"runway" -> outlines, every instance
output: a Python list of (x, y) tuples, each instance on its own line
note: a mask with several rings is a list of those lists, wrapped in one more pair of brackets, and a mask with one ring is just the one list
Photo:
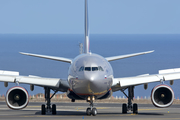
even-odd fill
[(150, 120), (159, 120), (163, 119), (167, 120), (180, 119), (180, 105), (172, 105), (171, 107), (167, 108), (157, 108), (150, 104), (139, 104), (139, 113), (136, 115), (132, 114), (132, 111), (127, 114), (123, 114), (121, 113), (122, 109), (121, 104), (113, 103), (95, 103), (95, 107), (97, 108), (98, 112), (97, 116), (86, 116), (86, 112), (85, 114), (86, 108), (90, 105), (87, 103), (55, 103), (57, 106), (57, 115), (50, 115), (52, 114), (44, 115), (40, 115), (41, 111), (40, 111), (42, 103), (35, 102), (33, 103), (29, 103), (29, 104), (25, 109), (21, 110), (12, 110), (8, 108), (5, 102), (0, 102), (0, 119), (11, 119), (16, 120), (23, 119), (30, 120), (34, 119), (43, 120), (49, 119), (54, 120), (60, 120), (58, 119), (67, 120), (81, 120), (86, 119), (84, 120), (96, 119), (100, 120), (104, 119), (115, 120), (121, 119), (132, 120), (145, 120), (143, 119)]

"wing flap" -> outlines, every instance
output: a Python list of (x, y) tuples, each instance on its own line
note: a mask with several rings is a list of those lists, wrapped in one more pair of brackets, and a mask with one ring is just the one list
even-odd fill
[(0, 82), (6, 82), (17, 83), (15, 82), (19, 83), (28, 84), (33, 84), (33, 85), (45, 87), (45, 86), (49, 87), (54, 88), (60, 91), (65, 92), (68, 90), (69, 86), (69, 84), (67, 80), (60, 79), (56, 78), (45, 78), (41, 77), (27, 76), (21, 76), (9, 75), (5, 75), (1, 74), (0, 77)]
[(120, 78), (115, 78), (114, 77), (115, 81), (119, 81), (113, 84), (115, 85), (116, 84), (119, 84), (120, 87), (124, 87), (137, 85), (147, 83), (160, 81), (160, 78), (156, 75), (151, 75), (147, 76), (140, 76), (134, 77)]
[(3, 82), (14, 82), (16, 76), (10, 76), (4, 75), (0, 75), (0, 81)]
[(130, 86), (134, 86), (147, 83), (156, 82), (167, 81), (172, 80), (176, 80), (180, 79), (180, 72), (172, 72), (174, 73), (170, 72), (172, 73), (156, 74), (152, 75), (140, 76), (131, 77), (121, 78), (114, 78), (112, 87), (121, 88)]
[(171, 69), (159, 70), (159, 74), (171, 73), (180, 72), (180, 68), (173, 68), (175, 69)]
[(19, 76), (1, 75), (0, 76), (0, 81), (3, 82), (10, 82), (17, 83), (15, 82), (27, 84), (32, 84), (40, 86), (44, 86), (55, 87), (59, 87), (60, 81), (60, 79), (46, 78), (38, 77), (40, 78), (36, 77), (33, 77)]
[(180, 72), (175, 73), (163, 74), (164, 80), (167, 81), (172, 80), (176, 80), (180, 79)]
[(55, 87), (59, 87), (60, 83), (60, 79), (45, 78), (42, 78), (38, 77), (40, 78), (36, 77), (16, 77), (15, 80), (18, 80), (19, 83), (30, 84), (32, 84), (40, 86), (44, 86)]
[(8, 71), (0, 70), (0, 74), (5, 75), (19, 75), (19, 72), (12, 71)]

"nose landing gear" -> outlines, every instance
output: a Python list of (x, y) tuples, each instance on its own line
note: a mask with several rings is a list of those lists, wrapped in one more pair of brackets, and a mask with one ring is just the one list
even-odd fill
[(91, 115), (96, 116), (97, 114), (98, 113), (96, 108), (93, 108), (93, 101), (95, 100), (94, 96), (89, 96), (87, 100), (87, 102), (91, 103), (90, 104), (90, 108), (87, 108), (86, 113), (86, 114), (90, 116)]

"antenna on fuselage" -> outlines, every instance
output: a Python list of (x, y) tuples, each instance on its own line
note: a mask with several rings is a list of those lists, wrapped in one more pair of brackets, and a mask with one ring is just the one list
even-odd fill
[(89, 34), (88, 21), (88, 2), (89, 1), (85, 0), (85, 35), (84, 48), (84, 53), (89, 53)]
[(79, 53), (82, 54), (83, 52), (83, 43), (79, 43)]

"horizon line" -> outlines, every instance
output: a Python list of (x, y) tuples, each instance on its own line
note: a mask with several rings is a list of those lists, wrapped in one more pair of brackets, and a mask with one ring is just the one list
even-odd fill
[[(92, 35), (180, 35), (180, 33), (91, 33), (93, 34), (89, 34)], [(85, 35), (82, 33), (83, 34), (79, 33), (0, 33), (0, 35), (11, 35), (9, 34), (14, 35), (28, 35), (26, 34), (33, 35), (41, 35), (39, 34), (46, 35), (70, 35), (68, 34), (75, 35)]]

